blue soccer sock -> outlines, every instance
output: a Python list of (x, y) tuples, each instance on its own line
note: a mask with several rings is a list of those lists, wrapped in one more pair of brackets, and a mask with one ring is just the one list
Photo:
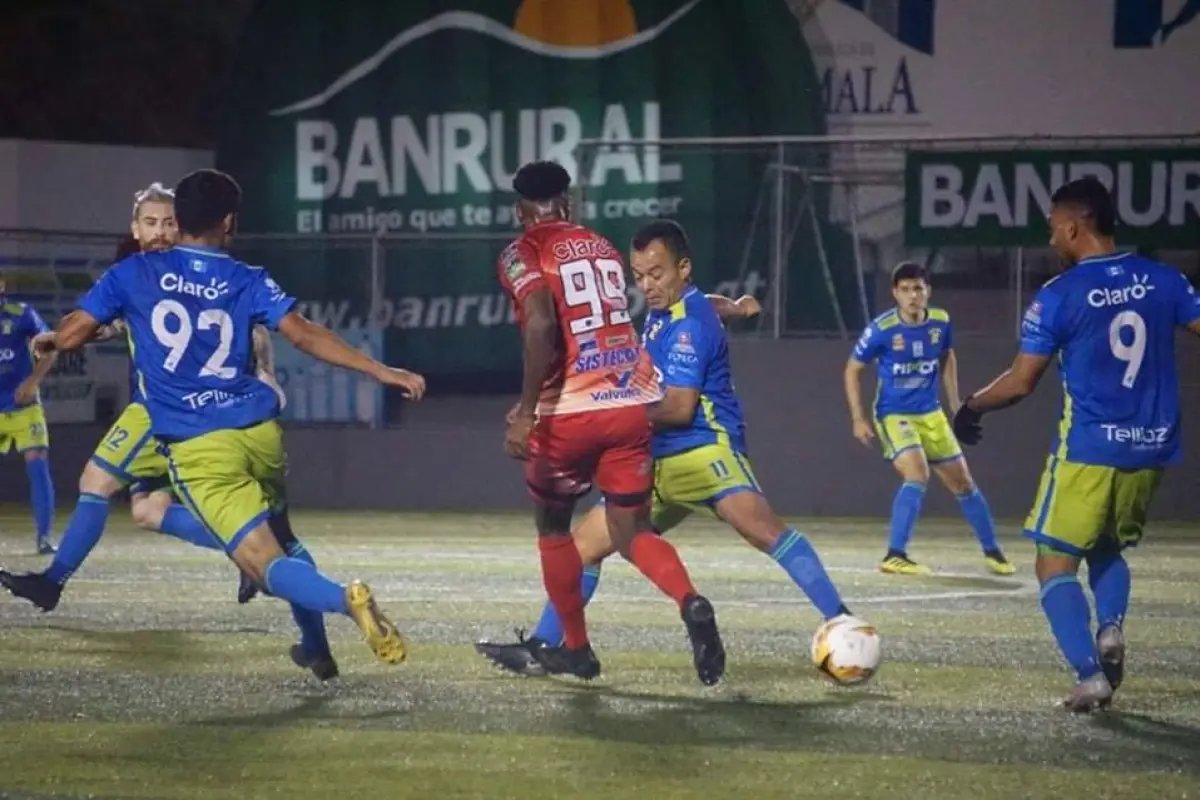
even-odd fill
[(50, 534), (53, 522), (55, 507), (55, 496), (48, 458), (42, 457), (26, 460), (26, 469), (30, 487), (30, 494), (38, 541), (45, 540)]
[(76, 508), (68, 521), (56, 554), (45, 574), (52, 581), (63, 586), (82, 564), (103, 534), (109, 511), (109, 499), (101, 495), (84, 492), (79, 495)]
[[(331, 653), (322, 613), (306, 609), (293, 603), (291, 609), (294, 620), (301, 633), (301, 647), (308, 655), (323, 655)], [(300, 541), (294, 540), (287, 546), (287, 552), (290, 557), (307, 563), (316, 568), (315, 560)]]
[(1097, 646), (1090, 629), (1090, 609), (1077, 576), (1072, 574), (1060, 574), (1049, 579), (1042, 585), (1040, 598), (1042, 607), (1061, 651), (1076, 673), (1079, 680), (1083, 680), (1101, 672)]
[(1122, 627), (1127, 613), (1131, 589), (1131, 577), (1128, 565), (1120, 552), (1098, 552), (1087, 556), (1089, 572), (1089, 582), (1095, 601), (1099, 630), (1111, 625)]
[(347, 613), (345, 588), (321, 573), (308, 561), (293, 557), (277, 557), (265, 568), (263, 584), (269, 593), (303, 609), (326, 613)]
[[(562, 644), (564, 636), (562, 625), (552, 603), (547, 601), (537, 625), (532, 633), (532, 637), (556, 646)], [(601, 564), (585, 565), (581, 578), (581, 591), (585, 606), (590, 600), (598, 587), (601, 574)]]
[(794, 529), (788, 529), (778, 539), (768, 553), (788, 574), (795, 583), (808, 597), (824, 618), (828, 619), (846, 611), (838, 591), (828, 576), (820, 558), (807, 538)]
[(202, 548), (223, 551), (223, 547), (217, 537), (209, 531), (199, 519), (186, 508), (177, 504), (173, 504), (167, 508), (159, 529), (161, 533), (168, 535)]
[(908, 544), (920, 514), (926, 487), (924, 483), (909, 481), (905, 481), (898, 491), (893, 502), (888, 549), (890, 553), (907, 553)]
[(963, 514), (973, 531), (982, 549), (986, 553), (997, 551), (999, 547), (996, 536), (994, 520), (987, 502), (978, 488), (972, 488), (970, 491), (957, 497)]

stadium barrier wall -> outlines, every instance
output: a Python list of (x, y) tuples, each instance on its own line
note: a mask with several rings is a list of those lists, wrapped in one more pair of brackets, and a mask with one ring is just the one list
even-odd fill
[[(528, 510), (520, 466), (502, 453), (503, 419), (512, 397), (433, 397), (407, 407), (402, 427), (386, 429), (290, 427), (287, 434), (290, 494), (296, 507), (387, 509)], [(851, 436), (842, 388), (842, 368), (852, 342), (837, 340), (786, 340), (735, 340), (733, 350), (735, 374), (748, 419), (751, 456), (756, 473), (778, 511), (793, 516), (886, 517), (898, 478), (875, 450), (862, 447)], [(984, 443), (968, 451), (971, 469), (999, 518), (1020, 519), (1028, 512), (1057, 420), (1060, 397), (1053, 371), (1037, 392), (1022, 405), (986, 418)], [(1184, 460), (1165, 479), (1155, 506), (1155, 516), (1165, 519), (1200, 519), (1200, 425), (1193, 410), (1200, 406), (1200, 343), (1187, 339), (1179, 343), (1184, 413)], [(52, 425), (52, 466), (61, 507), (73, 505), (78, 475), (104, 430), (96, 425)], [(1010, 363), (1016, 349), (1012, 338), (962, 338), (957, 342), (963, 395), (980, 387)], [(0, 461), (0, 503), (28, 503), (23, 465), (15, 455)], [(957, 502), (941, 487), (930, 487), (926, 514), (957, 516)]]

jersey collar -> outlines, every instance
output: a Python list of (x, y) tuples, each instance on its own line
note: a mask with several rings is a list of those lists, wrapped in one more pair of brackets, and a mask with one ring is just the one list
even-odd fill
[(210, 248), (198, 245), (175, 245), (173, 249), (186, 252), (213, 257), (231, 258), (227, 252), (213, 248)]
[(895, 309), (897, 321), (903, 326), (910, 327), (919, 327), (929, 322), (930, 318), (929, 308), (924, 309), (924, 317), (920, 320), (918, 322), (912, 323), (905, 321), (898, 306)]
[(1076, 265), (1080, 266), (1117, 260), (1126, 258), (1131, 254), (1127, 251), (1118, 251), (1112, 253), (1084, 258), (1079, 260)]
[(686, 301), (699, 292), (698, 288), (693, 285), (688, 287), (677, 301), (665, 310), (673, 316), (680, 315), (683, 313)]

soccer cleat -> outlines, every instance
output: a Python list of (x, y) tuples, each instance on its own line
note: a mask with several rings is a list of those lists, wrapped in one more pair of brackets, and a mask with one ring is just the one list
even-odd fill
[(39, 555), (51, 555), (55, 554), (57, 549), (47, 536), (46, 538), (39, 538), (37, 542), (37, 551)]
[(710, 602), (702, 596), (692, 596), (685, 601), (681, 614), (693, 647), (694, 665), (700, 681), (707, 686), (715, 685), (722, 679), (725, 669), (726, 655), (716, 622), (715, 612)]
[(918, 575), (926, 576), (932, 575), (932, 571), (929, 567), (919, 564), (902, 554), (890, 554), (883, 559), (879, 566), (880, 571), (889, 574)]
[(249, 602), (259, 593), (259, 588), (256, 582), (247, 573), (239, 570), (239, 585), (237, 595), (237, 602), (240, 604), (245, 604)]
[(349, 614), (361, 630), (369, 646), (378, 658), (389, 664), (397, 664), (403, 662), (407, 655), (405, 642), (394, 625), (388, 620), (378, 608), (370, 589), (365, 583), (355, 580), (346, 587), (346, 604)]
[(1116, 625), (1108, 625), (1098, 632), (1097, 639), (1097, 646), (1103, 671), (1113, 691), (1119, 688), (1123, 681), (1126, 644), (1122, 629)]
[(300, 644), (293, 644), (290, 649), (290, 656), (294, 664), (303, 669), (309, 669), (316, 678), (323, 682), (328, 681), (339, 676), (339, 670), (336, 662), (329, 652), (313, 655), (306, 652)]
[(526, 638), (524, 630), (518, 629), (516, 633), (518, 641), (514, 643), (502, 644), (480, 641), (474, 645), (475, 651), (490, 661), (493, 665), (516, 674), (526, 676), (544, 676), (547, 672), (534, 655), (536, 650), (546, 646), (544, 641), (535, 637)]
[(1014, 574), (1016, 570), (1015, 566), (1010, 562), (1006, 558), (999, 549), (990, 551), (984, 553), (985, 563), (990, 571), (995, 574), (1005, 576)]
[(1111, 703), (1113, 695), (1113, 688), (1103, 673), (1099, 673), (1077, 683), (1070, 694), (1062, 700), (1061, 704), (1066, 710), (1079, 713), (1089, 713), (1093, 711), (1106, 709)]
[(528, 650), (548, 675), (572, 675), (582, 680), (593, 680), (601, 674), (601, 664), (589, 643), (578, 649), (572, 649), (565, 646), (553, 646), (545, 645)]
[(51, 611), (58, 605), (63, 587), (46, 577), (45, 573), (36, 573), (14, 574), (4, 570), (0, 570), (0, 584), (7, 589), (15, 597), (26, 599), (45, 612)]

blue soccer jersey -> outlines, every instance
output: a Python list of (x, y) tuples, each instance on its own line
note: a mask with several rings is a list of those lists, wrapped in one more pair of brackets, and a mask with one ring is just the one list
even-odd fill
[(1054, 441), (1054, 452), (1066, 461), (1126, 469), (1139, 469), (1164, 466), (1177, 461), (1180, 447), (1180, 408), (1178, 375), (1175, 360), (1175, 326), (1185, 326), (1200, 317), (1200, 300), (1185, 277), (1173, 268), (1127, 253), (1086, 259), (1047, 283), (1036, 296), (1023, 318), (1021, 352), (1039, 356), (1057, 356), (1064, 387), (1062, 418)]
[(24, 303), (7, 302), (0, 306), (0, 412), (11, 411), (19, 407), (15, 399), (16, 390), (32, 373), (34, 362), (30, 347), (30, 341), (35, 335), (47, 331), (48, 327), (34, 308)]
[(650, 310), (644, 325), (644, 344), (654, 363), (664, 390), (675, 386), (699, 391), (699, 401), (690, 426), (656, 431), (652, 441), (652, 451), (655, 458), (665, 457), (705, 445), (723, 443), (740, 453), (746, 452), (744, 415), (734, 389), (727, 338), (723, 326), (710, 301), (696, 287), (689, 287), (680, 300), (666, 310)]
[(104, 324), (121, 317), (128, 326), (140, 388), (150, 413), (153, 435), (166, 442), (185, 440), (214, 430), (244, 428), (279, 416), (278, 396), (248, 368), (252, 357), (252, 327), (262, 323), (273, 330), (296, 303), (262, 269), (245, 265), (222, 252), (190, 246), (133, 255), (111, 267), (80, 302), (80, 308)]
[(909, 325), (902, 320), (896, 308), (879, 316), (868, 325), (853, 349), (852, 357), (862, 363), (878, 362), (877, 390), (874, 408), (876, 419), (895, 414), (924, 414), (940, 409), (939, 389), (940, 359), (953, 348), (952, 329), (949, 314), (942, 309), (930, 307), (923, 322)]

